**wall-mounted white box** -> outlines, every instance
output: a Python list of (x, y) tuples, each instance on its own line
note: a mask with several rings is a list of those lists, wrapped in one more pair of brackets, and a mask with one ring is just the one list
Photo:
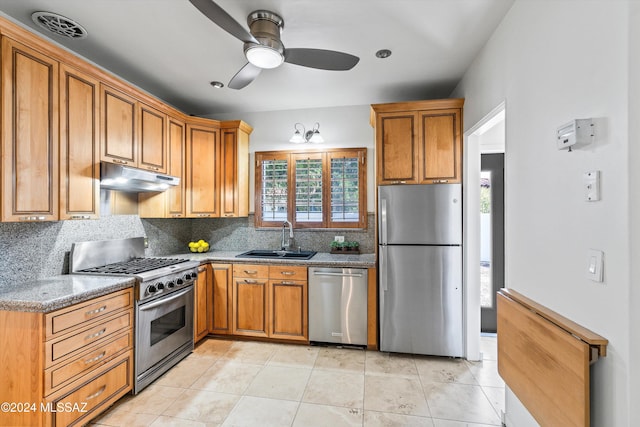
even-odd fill
[(557, 128), (557, 149), (567, 149), (570, 151), (574, 148), (590, 144), (593, 140), (595, 135), (593, 120), (589, 118), (590, 119), (575, 119)]

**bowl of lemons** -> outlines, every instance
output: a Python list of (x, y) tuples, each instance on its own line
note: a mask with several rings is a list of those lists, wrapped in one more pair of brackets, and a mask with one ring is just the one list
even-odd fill
[(209, 250), (209, 243), (201, 239), (201, 240), (189, 242), (188, 246), (191, 252), (197, 253), (208, 252)]

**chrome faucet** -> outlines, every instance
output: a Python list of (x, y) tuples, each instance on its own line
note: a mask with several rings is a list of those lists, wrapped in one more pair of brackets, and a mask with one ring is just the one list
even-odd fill
[[(281, 249), (284, 250), (288, 250), (291, 245), (293, 245), (293, 241), (294, 237), (293, 228), (291, 222), (287, 220), (283, 221), (282, 230)], [(285, 236), (285, 230), (287, 226), (288, 224), (289, 230), (289, 235), (288, 240)]]

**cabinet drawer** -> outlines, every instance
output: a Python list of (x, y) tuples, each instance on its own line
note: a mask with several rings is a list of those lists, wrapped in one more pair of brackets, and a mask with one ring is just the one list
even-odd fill
[(269, 274), (269, 265), (241, 264), (234, 264), (233, 269), (233, 276), (236, 277), (261, 278), (267, 278)]
[(133, 289), (127, 289), (103, 296), (84, 303), (78, 304), (46, 314), (45, 318), (46, 330), (46, 340), (51, 339), (57, 334), (65, 333), (94, 320), (106, 317), (116, 311), (128, 308), (133, 307)]
[(132, 389), (133, 369), (133, 353), (130, 351), (107, 364), (97, 377), (79, 386), (70, 392), (49, 402), (53, 414), (55, 426), (69, 426), (92, 418)]
[(132, 330), (130, 329), (125, 332), (102, 344), (96, 348), (81, 354), (74, 359), (61, 365), (45, 370), (45, 397), (66, 384), (68, 384), (84, 375), (88, 375), (123, 351), (133, 347), (133, 343)]
[(88, 328), (83, 329), (72, 335), (58, 340), (47, 342), (45, 346), (45, 362), (47, 368), (89, 347), (93, 347), (100, 344), (100, 342), (105, 342), (125, 328), (132, 329), (133, 310), (128, 310), (105, 320), (99, 324)]
[(307, 280), (307, 267), (301, 266), (290, 266), (280, 265), (276, 266), (272, 265), (269, 268), (269, 278), (272, 279), (295, 280)]

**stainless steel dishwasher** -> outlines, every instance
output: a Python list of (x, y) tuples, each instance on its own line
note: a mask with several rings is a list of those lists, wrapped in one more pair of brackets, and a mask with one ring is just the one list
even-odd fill
[(367, 345), (367, 285), (368, 273), (366, 269), (350, 268), (334, 268), (312, 267), (309, 271), (309, 340), (315, 342), (334, 343), (356, 345)]

